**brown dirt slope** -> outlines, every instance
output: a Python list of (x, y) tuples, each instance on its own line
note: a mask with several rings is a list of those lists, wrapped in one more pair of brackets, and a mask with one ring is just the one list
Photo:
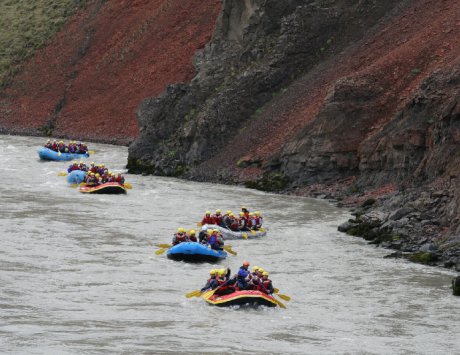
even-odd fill
[(190, 80), (195, 75), (192, 58), (196, 51), (203, 47), (210, 39), (220, 7), (219, 0), (204, 1), (156, 0), (110, 1), (92, 0), (84, 10), (78, 12), (52, 42), (27, 62), (8, 88), (0, 95), (0, 131), (34, 134), (40, 132), (61, 136), (125, 143), (134, 138), (138, 132), (135, 111), (143, 97), (159, 95), (168, 84)]

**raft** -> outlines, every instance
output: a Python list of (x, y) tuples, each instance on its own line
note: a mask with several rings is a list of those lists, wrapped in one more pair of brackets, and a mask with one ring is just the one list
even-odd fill
[(267, 228), (263, 228), (260, 230), (256, 231), (238, 232), (216, 225), (203, 225), (201, 230), (214, 229), (218, 229), (225, 240), (249, 239), (257, 238), (259, 237), (266, 236), (267, 234)]
[[(204, 298), (207, 303), (220, 307), (240, 306), (244, 305), (255, 306), (255, 307), (260, 306), (275, 307), (278, 305), (273, 297), (260, 291), (250, 290), (245, 290), (243, 291), (236, 291), (230, 294), (224, 295), (217, 295), (210, 292), (203, 294), (202, 298)], [(210, 297), (209, 294), (213, 294)]]
[(97, 186), (84, 186), (80, 187), (80, 192), (84, 193), (105, 194), (126, 194), (126, 190), (124, 186), (116, 182), (106, 182), (108, 183), (101, 184)]
[(74, 170), (67, 175), (67, 182), (70, 184), (79, 184), (84, 181), (84, 178), (86, 174), (86, 171), (78, 170)]
[(213, 263), (226, 258), (228, 254), (224, 251), (214, 250), (206, 246), (196, 242), (184, 242), (171, 247), (167, 252), (167, 258), (178, 261), (195, 262), (208, 262)]
[(89, 157), (89, 153), (82, 154), (66, 153), (59, 153), (55, 151), (48, 148), (42, 147), (38, 150), (38, 154), (40, 158), (40, 159), (44, 160), (57, 161), (64, 161), (77, 160)]

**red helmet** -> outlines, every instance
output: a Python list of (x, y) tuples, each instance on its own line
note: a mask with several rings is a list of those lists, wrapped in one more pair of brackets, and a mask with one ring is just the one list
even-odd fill
[(251, 264), (247, 261), (243, 261), (243, 266), (248, 266)]

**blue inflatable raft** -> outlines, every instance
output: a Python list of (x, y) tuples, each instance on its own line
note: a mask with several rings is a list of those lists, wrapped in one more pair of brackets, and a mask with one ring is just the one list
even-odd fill
[(67, 182), (70, 184), (79, 184), (83, 181), (86, 174), (86, 172), (81, 170), (74, 170), (67, 175)]
[(194, 262), (208, 262), (213, 263), (226, 258), (228, 254), (224, 251), (218, 250), (214, 250), (206, 246), (196, 242), (184, 242), (170, 248), (167, 252), (167, 258), (179, 261)]
[(59, 153), (50, 149), (43, 147), (38, 150), (38, 154), (40, 158), (40, 159), (44, 160), (59, 161), (64, 161), (77, 160), (89, 157), (89, 153), (83, 154), (63, 153)]

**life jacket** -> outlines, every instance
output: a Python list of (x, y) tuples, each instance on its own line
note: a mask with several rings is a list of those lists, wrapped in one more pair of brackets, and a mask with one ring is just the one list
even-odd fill
[(214, 223), (218, 225), (221, 225), (222, 224), (222, 220), (223, 218), (221, 214), (217, 215), (218, 214), (215, 214), (211, 217), (214, 219)]
[(53, 143), (52, 146), (52, 150), (57, 151), (58, 147), (59, 146), (55, 143)]
[(206, 216), (204, 217), (201, 223), (202, 225), (209, 224), (216, 224), (214, 218), (212, 216), (208, 216), (204, 215)]
[(173, 240), (173, 244), (175, 245), (179, 244), (183, 242), (187, 242), (188, 240), (188, 239), (185, 233), (179, 234), (181, 233), (176, 233), (174, 236)]
[(230, 217), (230, 229), (233, 231), (237, 231), (239, 226), (238, 220), (236, 218)]
[(243, 217), (240, 217), (238, 220), (238, 226), (241, 230), (242, 229), (246, 228), (247, 224), (247, 220)]
[(189, 236), (188, 237), (191, 242), (197, 242), (197, 240), (196, 235), (191, 235)]

